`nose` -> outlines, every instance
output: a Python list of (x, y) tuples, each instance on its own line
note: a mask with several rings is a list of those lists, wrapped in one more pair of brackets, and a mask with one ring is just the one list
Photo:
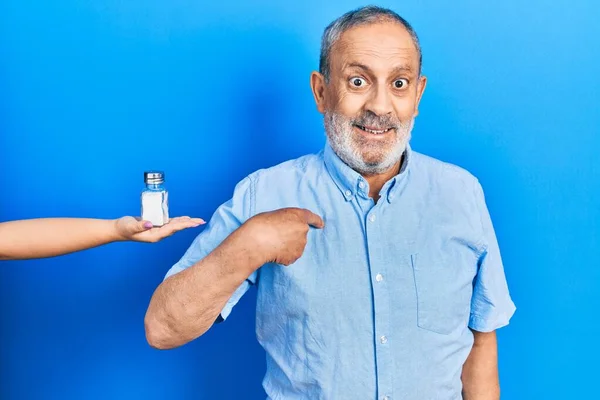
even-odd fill
[(380, 85), (374, 87), (368, 100), (365, 106), (366, 110), (371, 112), (379, 116), (391, 114), (393, 110), (392, 105), (391, 96), (388, 90)]

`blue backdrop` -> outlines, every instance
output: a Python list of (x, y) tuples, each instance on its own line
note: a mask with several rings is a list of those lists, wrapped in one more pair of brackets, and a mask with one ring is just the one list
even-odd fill
[[(250, 172), (321, 148), (324, 142), (321, 119), (315, 108), (309, 88), (309, 73), (318, 66), (319, 37), (328, 22), (361, 2), (307, 0), (293, 5), (278, 1), (235, 1), (220, 2), (116, 0), (3, 0), (0, 4), (0, 220), (53, 216), (114, 217), (139, 214), (139, 193), (144, 169), (165, 169), (172, 214), (209, 218), (216, 207), (230, 197), (234, 184)], [(598, 162), (600, 111), (599, 7), (594, 0), (462, 2), (407, 1), (379, 3), (394, 8), (412, 23), (422, 39), (425, 74), (430, 78), (412, 140), (414, 149), (463, 166), (478, 176), (483, 184), (502, 249), (511, 292), (518, 309), (509, 327), (499, 331), (501, 379), (504, 399), (584, 399), (597, 395), (597, 346), (600, 270), (600, 168)], [(0, 399), (261, 399), (265, 356), (254, 338), (254, 290), (248, 293), (225, 324), (216, 327), (199, 340), (174, 351), (153, 351), (144, 340), (143, 318), (149, 298), (169, 267), (178, 260), (199, 230), (182, 232), (156, 245), (120, 243), (55, 259), (0, 263)]]

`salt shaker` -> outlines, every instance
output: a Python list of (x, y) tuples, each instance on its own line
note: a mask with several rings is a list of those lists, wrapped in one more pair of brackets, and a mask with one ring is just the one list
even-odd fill
[(142, 219), (151, 222), (155, 227), (159, 227), (169, 222), (168, 201), (168, 193), (163, 184), (164, 184), (165, 173), (161, 171), (146, 171), (144, 174), (144, 180), (146, 187), (141, 194), (141, 215)]

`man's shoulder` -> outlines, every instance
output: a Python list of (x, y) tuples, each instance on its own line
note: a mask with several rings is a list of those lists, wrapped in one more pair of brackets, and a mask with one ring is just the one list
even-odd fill
[(270, 167), (259, 169), (250, 174), (250, 179), (254, 181), (261, 180), (269, 180), (273, 182), (280, 180), (285, 181), (289, 179), (299, 178), (306, 175), (319, 170), (323, 165), (323, 151), (304, 155), (297, 158), (285, 161)]
[(462, 167), (415, 151), (412, 151), (411, 155), (413, 159), (415, 170), (419, 173), (425, 174), (429, 181), (433, 182), (438, 181), (441, 183), (448, 183), (453, 184), (459, 182), (471, 187), (479, 181), (473, 173)]

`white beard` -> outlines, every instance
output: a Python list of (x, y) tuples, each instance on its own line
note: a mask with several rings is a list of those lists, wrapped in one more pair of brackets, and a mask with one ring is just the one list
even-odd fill
[[(400, 161), (410, 140), (412, 129), (414, 125), (414, 117), (405, 123), (399, 121), (395, 121), (395, 138), (379, 143), (368, 142), (354, 132), (354, 119), (329, 111), (324, 114), (325, 129), (328, 141), (331, 147), (338, 156), (343, 161), (354, 170), (364, 175), (374, 175), (383, 173), (387, 171)], [(376, 154), (376, 160), (365, 161), (364, 154), (367, 150)]]

